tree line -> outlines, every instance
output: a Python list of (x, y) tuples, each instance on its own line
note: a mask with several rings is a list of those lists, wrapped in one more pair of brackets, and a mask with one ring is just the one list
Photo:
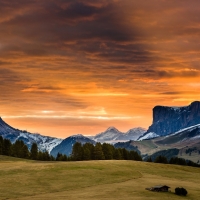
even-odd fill
[(113, 145), (105, 143), (102, 144), (100, 143), (99, 142), (94, 145), (90, 143), (86, 143), (82, 145), (83, 144), (76, 142), (78, 143), (75, 143), (72, 150), (71, 159), (76, 161), (89, 160), (113, 160), (111, 159), (118, 160), (131, 160), (142, 161), (142, 157), (135, 151), (129, 151), (124, 148), (115, 148)]
[(27, 159), (38, 160), (48, 161), (55, 160), (53, 156), (49, 155), (49, 154), (47, 151), (43, 152), (42, 151), (38, 151), (38, 147), (36, 143), (33, 143), (31, 147), (30, 152), (27, 146), (23, 141), (19, 140), (12, 144), (10, 140), (8, 139), (3, 139), (2, 135), (1, 137), (0, 135), (0, 155), (3, 155), (15, 157)]
[[(9, 139), (4, 139), (0, 135), (0, 155), (3, 155), (15, 157), (27, 159), (46, 161), (73, 161), (96, 160), (129, 160), (142, 161), (142, 157), (135, 151), (129, 151), (124, 148), (115, 148), (113, 145), (105, 143), (101, 144), (102, 143), (97, 143), (94, 145), (90, 143), (80, 144), (82, 143), (77, 142), (73, 145), (72, 152), (70, 156), (64, 154), (58, 153), (55, 159), (47, 150), (43, 152), (38, 150), (38, 147), (36, 143), (33, 143), (29, 151), (27, 145), (23, 141), (19, 140), (12, 144)], [(155, 158), (154, 162), (157, 163), (184, 165), (196, 167), (200, 167), (200, 165), (189, 160), (182, 159), (184, 158), (173, 157), (168, 161), (166, 157), (160, 155)], [(153, 162), (150, 156), (146, 161), (149, 162)]]
[[(157, 156), (154, 161), (156, 163), (171, 164), (180, 165), (191, 166), (196, 167), (200, 167), (200, 165), (190, 160), (186, 160), (182, 158), (174, 157), (173, 157), (168, 161), (166, 157), (164, 156), (160, 156), (162, 155), (158, 156)], [(150, 156), (147, 160), (147, 162), (152, 162), (152, 160)]]

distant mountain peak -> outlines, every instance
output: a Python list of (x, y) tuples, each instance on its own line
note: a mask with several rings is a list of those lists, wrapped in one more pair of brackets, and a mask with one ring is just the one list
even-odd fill
[(116, 132), (120, 132), (118, 129), (113, 126), (112, 126), (108, 128), (105, 132), (115, 131)]
[(74, 134), (76, 135), (72, 135), (69, 137), (76, 138), (85, 138), (85, 136), (81, 134)]

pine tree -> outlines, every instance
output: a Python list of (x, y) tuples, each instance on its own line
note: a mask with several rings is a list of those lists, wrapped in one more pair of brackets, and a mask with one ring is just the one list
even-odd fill
[(11, 140), (5, 139), (4, 138), (3, 145), (3, 155), (11, 156), (12, 152), (12, 145), (10, 141)]
[(124, 147), (122, 150), (122, 155), (124, 156), (122, 156), (124, 160), (128, 160), (128, 152)]
[(106, 160), (110, 160), (114, 158), (113, 157), (114, 147), (112, 145), (105, 143), (103, 143), (102, 148), (104, 155)]
[(38, 156), (38, 148), (36, 143), (33, 143), (31, 147), (30, 155), (31, 159), (36, 160), (37, 160)]
[(81, 161), (83, 158), (83, 149), (81, 143), (77, 142), (73, 145), (72, 154), (72, 158), (77, 161)]
[(94, 159), (97, 160), (104, 160), (105, 159), (104, 152), (103, 154), (101, 143), (96, 143), (95, 147), (94, 148)]
[(115, 160), (121, 160), (122, 158), (120, 151), (120, 149), (115, 149), (113, 157)]
[(27, 145), (24, 145), (22, 148), (22, 158), (27, 158), (25, 159), (29, 158), (30, 155)]
[(3, 138), (4, 137), (0, 136), (0, 155), (4, 154), (3, 153)]
[(86, 143), (83, 145), (83, 149), (87, 148), (88, 150), (89, 148), (90, 154), (90, 160), (94, 160), (94, 145), (90, 143)]
[(135, 151), (130, 151), (129, 154), (129, 160), (131, 160), (142, 161), (142, 157)]
[(56, 159), (56, 161), (62, 161), (63, 154), (62, 156), (62, 154), (58, 152)]
[(91, 155), (90, 151), (87, 147), (83, 147), (83, 160), (91, 160)]

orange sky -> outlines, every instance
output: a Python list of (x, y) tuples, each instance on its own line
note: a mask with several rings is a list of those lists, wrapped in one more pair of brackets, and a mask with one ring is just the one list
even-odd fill
[(152, 108), (156, 105), (181, 106), (186, 105), (195, 100), (200, 100), (200, 1), (194, 0), (147, 0), (86, 0), (82, 1), (76, 0), (53, 0), (49, 1), (41, 0), (21, 0), (15, 1), (0, 0), (0, 116), (8, 123), (16, 128), (46, 135), (64, 138), (70, 135), (80, 133), (88, 135), (93, 135), (103, 131), (110, 126), (114, 126), (124, 132), (131, 128), (139, 126), (148, 128), (152, 121)]

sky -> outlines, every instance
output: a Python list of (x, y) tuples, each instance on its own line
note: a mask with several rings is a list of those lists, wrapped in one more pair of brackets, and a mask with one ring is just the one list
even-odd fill
[(194, 0), (84, 0), (8, 0), (0, 0), (0, 115), (7, 123), (16, 128), (34, 133), (64, 138), (74, 134), (94, 135), (106, 130), (109, 126), (114, 126), (121, 131), (125, 132), (134, 127), (141, 127), (148, 128), (152, 122), (152, 108), (157, 105), (174, 106), (181, 106), (188, 105), (193, 101), (200, 101), (200, 1)]

